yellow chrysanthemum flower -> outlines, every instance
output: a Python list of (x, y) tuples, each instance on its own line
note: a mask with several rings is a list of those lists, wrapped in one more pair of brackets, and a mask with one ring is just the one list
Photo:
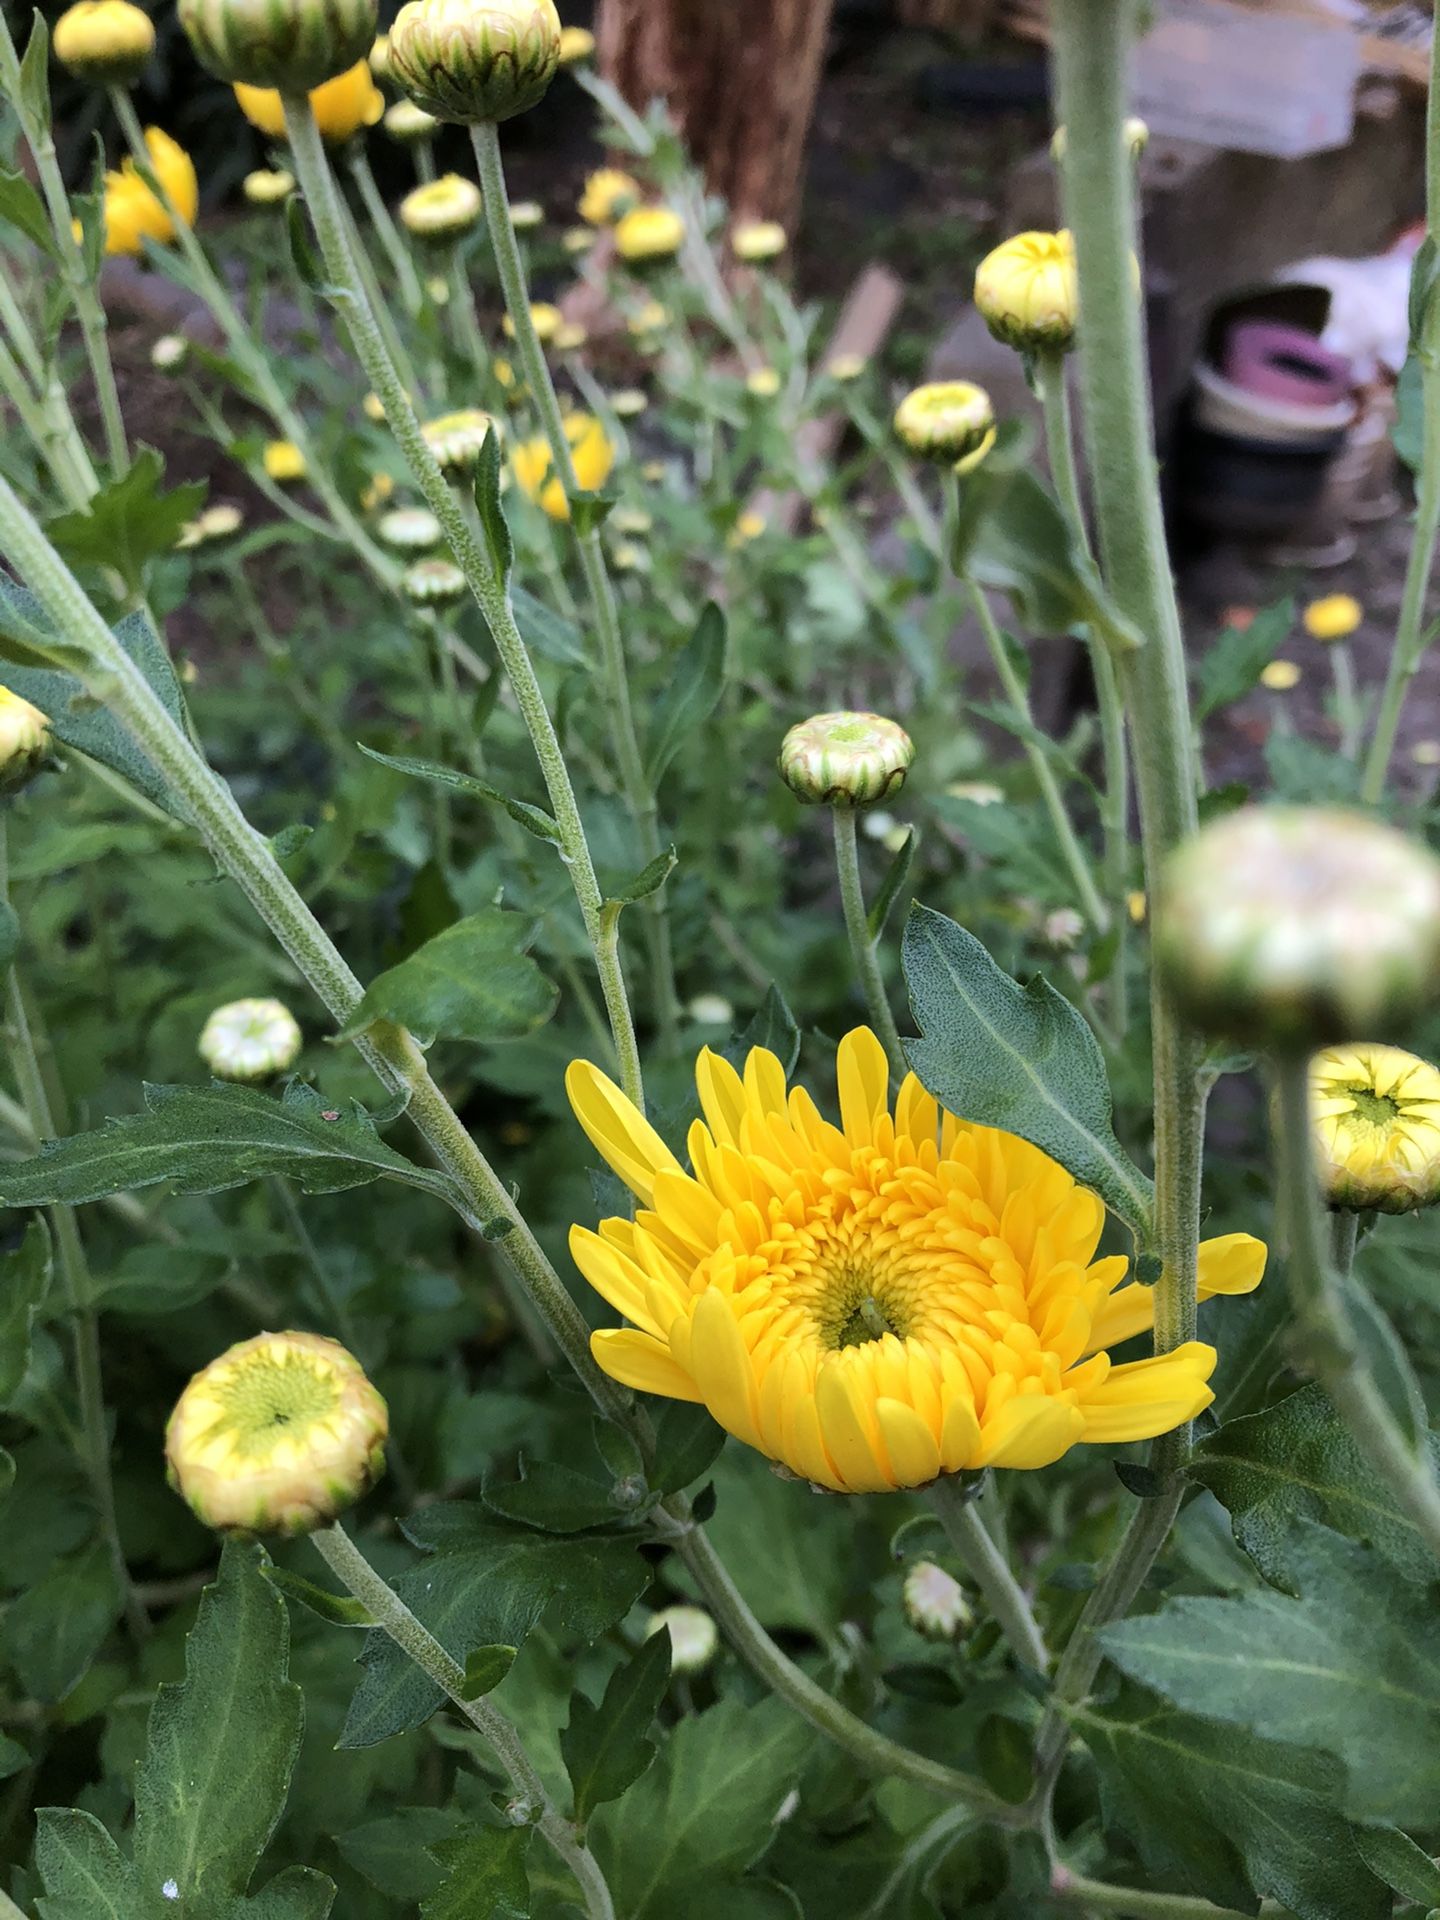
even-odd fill
[(1269, 690), (1282, 692), (1293, 690), (1302, 679), (1302, 671), (1298, 663), (1282, 658), (1269, 661), (1261, 671), (1260, 681)]
[(685, 225), (681, 216), (672, 209), (662, 206), (635, 208), (622, 216), (615, 226), (614, 234), (617, 253), (629, 264), (639, 266), (662, 262), (674, 257), (679, 251), (685, 237)]
[[(837, 1061), (841, 1127), (828, 1123), (803, 1087), (788, 1091), (782, 1064), (765, 1049), (751, 1050), (742, 1075), (706, 1048), (695, 1071), (704, 1118), (689, 1129), (689, 1173), (615, 1085), (587, 1061), (571, 1064), (566, 1089), (589, 1140), (641, 1201), (639, 1215), (572, 1229), (571, 1250), (583, 1275), (630, 1324), (592, 1335), (594, 1358), (610, 1376), (644, 1391), (705, 1404), (726, 1431), (812, 1482), (837, 1491), (877, 1492), (924, 1485), (941, 1474), (989, 1466), (1044, 1467), (1080, 1441), (1122, 1444), (1177, 1427), (1209, 1404), (1214, 1348), (1192, 1341), (1171, 1353), (1116, 1366), (1104, 1349), (1153, 1323), (1152, 1290), (1125, 1281), (1126, 1258), (1094, 1259), (1105, 1213), (1100, 1199), (1037, 1149), (1003, 1132), (956, 1121), (909, 1075), (890, 1114), (885, 1050), (863, 1027), (841, 1041)], [(1245, 1234), (1201, 1247), (1201, 1294), (1246, 1292), (1260, 1281), (1265, 1248)]]
[(561, 66), (570, 66), (588, 61), (594, 54), (596, 44), (594, 34), (585, 28), (569, 26), (561, 29), (560, 39), (559, 58)]
[[(322, 137), (331, 144), (341, 144), (364, 128), (377, 124), (385, 113), (385, 98), (375, 84), (368, 61), (363, 58), (347, 70), (312, 90), (309, 96)], [(262, 132), (276, 139), (285, 137), (283, 108), (278, 90), (236, 83), (233, 90), (246, 118)]]
[(443, 471), (452, 478), (474, 472), (487, 436), (496, 429), (492, 416), (480, 409), (466, 408), (446, 413), (423, 424), (422, 433), (428, 447)]
[(1433, 1205), (1440, 1197), (1440, 1070), (1411, 1053), (1390, 1046), (1360, 1044), (1330, 1049), (1315, 1056), (1311, 1066), (1311, 1105), (1317, 1165), (1330, 1206), (1349, 1210), (1402, 1213)]
[(1323, 643), (1332, 643), (1349, 637), (1361, 626), (1364, 616), (1362, 605), (1352, 595), (1337, 593), (1315, 600), (1306, 607), (1303, 617), (1304, 629), (1310, 637)]
[(633, 177), (618, 169), (604, 167), (589, 176), (577, 209), (582, 220), (594, 227), (610, 225), (641, 200), (643, 190)]
[[(175, 239), (175, 225), (161, 200), (142, 179), (132, 158), (125, 158), (120, 169), (107, 171), (104, 177), (103, 223), (105, 252), (110, 255), (139, 255), (147, 238), (163, 245)], [(144, 136), (151, 169), (184, 224), (193, 225), (199, 208), (198, 182), (193, 162), (184, 148), (161, 129), (150, 126)]]
[(147, 12), (126, 0), (78, 0), (54, 23), (52, 47), (56, 60), (75, 77), (102, 85), (128, 86), (139, 77), (155, 45), (155, 28)]
[[(556, 306), (547, 302), (534, 302), (529, 309), (530, 320), (537, 338), (543, 344), (552, 342), (564, 324), (564, 317)], [(516, 336), (514, 320), (507, 312), (502, 319), (502, 330), (507, 338), (514, 340)]]
[[(511, 472), (518, 487), (531, 500), (537, 502), (549, 517), (558, 521), (569, 521), (570, 507), (561, 480), (554, 472), (550, 445), (544, 437), (535, 437), (517, 445), (511, 456)], [(615, 464), (615, 450), (600, 421), (587, 413), (573, 413), (564, 422), (580, 491), (593, 493), (603, 487)]]
[(413, 188), (402, 200), (399, 209), (401, 224), (414, 236), (424, 239), (450, 239), (468, 232), (477, 225), (483, 215), (483, 198), (479, 187), (471, 180), (452, 172)]
[(50, 747), (49, 721), (44, 713), (7, 687), (0, 685), (0, 789), (7, 790), (24, 782), (32, 771), (46, 759)]
[(280, 485), (297, 484), (305, 479), (307, 474), (307, 463), (302, 450), (289, 440), (274, 440), (265, 445), (262, 456), (263, 469), (268, 478)]

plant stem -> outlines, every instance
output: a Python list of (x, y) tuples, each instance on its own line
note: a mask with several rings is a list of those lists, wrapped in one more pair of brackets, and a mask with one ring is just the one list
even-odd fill
[[(470, 129), (491, 241), (520, 364), (550, 448), (554, 468), (569, 501), (581, 491), (554, 384), (533, 322), (523, 261), (514, 229), (496, 125), (487, 122)], [(622, 789), (640, 844), (643, 864), (648, 865), (662, 853), (657, 804), (640, 749), (630, 697), (619, 612), (598, 526), (574, 533), (596, 625), (599, 644), (601, 688)], [(679, 1016), (665, 892), (661, 888), (643, 903), (660, 1046), (672, 1054), (678, 1043)]]
[(464, 1699), (464, 1670), (376, 1571), (338, 1523), (311, 1535), (318, 1552), (345, 1588), (365, 1606), (375, 1624), (436, 1684), (493, 1749), (514, 1790), (522, 1825), (531, 1819), (581, 1887), (589, 1920), (615, 1920), (615, 1910), (602, 1869), (573, 1826), (554, 1805), (511, 1719), (486, 1699)]
[(836, 861), (844, 918), (854, 963), (872, 1022), (883, 1044), (895, 1078), (902, 1081), (909, 1068), (879, 965), (875, 941), (870, 934), (859, 866), (856, 823), (857, 809), (841, 803), (831, 806)]
[(1331, 1261), (1335, 1270), (1342, 1278), (1348, 1277), (1352, 1270), (1358, 1243), (1359, 1215), (1347, 1209), (1334, 1212), (1330, 1216)]
[(1049, 1653), (1027, 1598), (977, 1512), (977, 1494), (954, 1476), (943, 1476), (928, 1488), (930, 1502), (939, 1518), (949, 1541), (962, 1560), (1015, 1654), (1030, 1667), (1043, 1674), (1049, 1669)]
[(635, 1030), (619, 956), (617, 925), (606, 923), (601, 893), (568, 770), (535, 670), (511, 611), (507, 584), (492, 571), (468, 521), (431, 452), (388, 352), (350, 254), (344, 214), (307, 96), (285, 96), (285, 116), (292, 154), (330, 278), (346, 294), (343, 311), (355, 350), (428, 507), (435, 513), (491, 632), (538, 759), (561, 838), (561, 846), (592, 949), (619, 1060), (622, 1088), (635, 1105), (643, 1108), (643, 1088)]
[[(1161, 1893), (1107, 1884), (1073, 1874), (1062, 1868), (1051, 1885), (1052, 1895), (1078, 1905), (1097, 1908), (1119, 1920), (1254, 1920), (1234, 1909), (1220, 1907), (1201, 1897)], [(1280, 1914), (1281, 1909), (1267, 1902), (1261, 1908), (1262, 1913)]]
[(1359, 1448), (1434, 1553), (1440, 1556), (1440, 1490), (1427, 1458), (1410, 1445), (1386, 1406), (1353, 1328), (1326, 1242), (1324, 1216), (1313, 1156), (1308, 1059), (1302, 1052), (1283, 1056), (1277, 1064), (1277, 1156), (1280, 1199), (1288, 1241), (1287, 1278), (1296, 1317), (1296, 1338), (1312, 1374), (1324, 1387)]
[(357, 138), (349, 144), (347, 162), (366, 211), (379, 238), (400, 290), (403, 302), (412, 319), (419, 315), (425, 301), (414, 261), (393, 220), (376, 183), (363, 142)]

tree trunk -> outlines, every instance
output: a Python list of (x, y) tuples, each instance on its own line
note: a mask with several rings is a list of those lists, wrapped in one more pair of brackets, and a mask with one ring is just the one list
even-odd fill
[(806, 142), (822, 67), (832, 0), (601, 0), (596, 21), (601, 71), (638, 110), (657, 96), (664, 97), (712, 191), (724, 197), (738, 215), (792, 221), (795, 212)]

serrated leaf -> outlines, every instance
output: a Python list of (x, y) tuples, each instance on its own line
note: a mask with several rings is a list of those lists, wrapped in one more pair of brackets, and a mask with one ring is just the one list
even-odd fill
[(129, 734), (106, 708), (90, 695), (81, 679), (59, 669), (7, 663), (3, 675), (6, 686), (47, 714), (54, 739), (112, 770), (146, 798), (176, 818), (183, 818), (164, 781)]
[(350, 1595), (337, 1594), (292, 1571), (264, 1562), (261, 1569), (264, 1576), (280, 1593), (331, 1624), (351, 1628), (368, 1628), (374, 1625), (371, 1615), (362, 1602)]
[(422, 1920), (527, 1920), (531, 1910), (526, 1863), (532, 1839), (532, 1828), (475, 1828), (467, 1834), (431, 1846), (429, 1852), (447, 1874), (441, 1886), (421, 1904)]
[(649, 1733), (670, 1676), (671, 1654), (669, 1635), (663, 1632), (652, 1635), (629, 1660), (612, 1671), (598, 1707), (579, 1691), (572, 1696), (568, 1722), (559, 1739), (574, 1795), (574, 1818), (583, 1825), (599, 1805), (620, 1798), (651, 1765), (657, 1751)]
[(472, 1649), (467, 1655), (464, 1664), (464, 1678), (459, 1690), (462, 1698), (473, 1702), (493, 1691), (508, 1674), (517, 1656), (518, 1650), (515, 1646), (495, 1644)]
[(900, 845), (893, 857), (881, 887), (868, 913), (867, 922), (871, 938), (875, 942), (881, 938), (895, 903), (910, 873), (918, 840), (917, 830), (913, 826), (907, 829)]
[(372, 760), (399, 772), (435, 785), (501, 806), (519, 824), (537, 837), (557, 846), (564, 846), (559, 827), (551, 816), (538, 807), (513, 798), (474, 776), (433, 762), (408, 757), (385, 754), (360, 744), (360, 751)]
[(1274, 657), (1293, 627), (1295, 608), (1294, 598), (1287, 598), (1258, 612), (1248, 627), (1226, 627), (1201, 658), (1196, 673), (1196, 720), (1202, 720), (1243, 698), (1259, 683), (1261, 671)]
[[(1361, 1453), (1321, 1385), (1311, 1383), (1264, 1411), (1231, 1421), (1198, 1443), (1187, 1466), (1187, 1475), (1209, 1489), (1229, 1512), (1236, 1539), (1272, 1583), (1283, 1581), (1289, 1539), (1296, 1519), (1313, 1520), (1371, 1546), (1405, 1579), (1426, 1584), (1437, 1577), (1437, 1562), (1415, 1525)], [(1440, 1437), (1431, 1434), (1427, 1446), (1434, 1470), (1440, 1475)]]
[(661, 852), (630, 880), (608, 890), (607, 906), (614, 909), (638, 903), (655, 894), (664, 886), (670, 874), (678, 863), (678, 853), (673, 845)]
[(43, 1807), (37, 1815), (36, 1865), (46, 1892), (36, 1900), (40, 1920), (136, 1920), (131, 1900), (129, 1865), (102, 1824), (91, 1814), (80, 1809)]
[(486, 1479), (481, 1493), (485, 1505), (508, 1520), (546, 1533), (568, 1535), (615, 1523), (618, 1515), (608, 1486), (561, 1463), (543, 1462), (526, 1463), (522, 1457), (520, 1478), (512, 1480)]
[(652, 1488), (662, 1494), (676, 1493), (692, 1485), (714, 1464), (725, 1444), (726, 1433), (702, 1405), (680, 1401), (664, 1401), (656, 1423), (653, 1458), (647, 1477)]
[(508, 587), (513, 568), (514, 548), (500, 496), (501, 461), (497, 429), (493, 429), (486, 434), (481, 447), (474, 475), (473, 494), (483, 538), (492, 569), (503, 589)]
[(162, 1183), (181, 1193), (213, 1193), (271, 1174), (284, 1174), (309, 1193), (339, 1192), (387, 1175), (454, 1202), (454, 1190), (444, 1175), (418, 1167), (381, 1141), (372, 1118), (357, 1102), (331, 1109), (314, 1089), (293, 1081), (279, 1100), (255, 1089), (219, 1084), (203, 1087), (146, 1085), (144, 1113), (112, 1120), (100, 1129), (47, 1144), (35, 1158), (0, 1167), (0, 1206), (73, 1205)]
[(152, 447), (137, 450), (127, 471), (96, 494), (85, 508), (68, 512), (49, 521), (46, 531), (59, 552), (72, 563), (113, 568), (133, 593), (143, 589), (146, 566), (157, 555), (170, 553), (183, 526), (196, 514), (208, 491), (205, 482), (183, 484), (164, 493), (159, 489), (166, 462)]
[(37, 1215), (29, 1222), (21, 1246), (0, 1256), (0, 1407), (8, 1406), (24, 1378), (29, 1361), (31, 1325), (48, 1289), (51, 1275), (51, 1235), (43, 1216)]
[(6, 1653), (29, 1696), (45, 1703), (60, 1701), (81, 1680), (118, 1617), (123, 1602), (108, 1549), (97, 1540), (77, 1553), (55, 1563), (46, 1574), (17, 1597), (7, 1610), (5, 1621)]
[(1052, 1156), (1082, 1184), (1093, 1188), (1142, 1238), (1148, 1237), (1153, 1213), (1152, 1184), (1129, 1159), (1113, 1132), (1111, 1095), (1104, 1060), (1092, 1031), (1078, 1011), (1038, 975), (1022, 988), (996, 964), (979, 941), (946, 917), (916, 904), (907, 923), (902, 954), (912, 1007), (922, 1038), (904, 1042), (909, 1065), (940, 1105), (960, 1118), (1014, 1133)]
[(1360, 1855), (1372, 1872), (1388, 1886), (1408, 1900), (1427, 1907), (1440, 1904), (1440, 1865), (1408, 1836), (1393, 1826), (1356, 1828), (1354, 1838)]
[(558, 991), (526, 952), (535, 932), (532, 921), (492, 906), (467, 917), (430, 940), (372, 982), (339, 1037), (352, 1038), (380, 1020), (407, 1027), (426, 1045), (437, 1037), (487, 1042), (524, 1036), (549, 1020), (558, 1002)]
[(45, 206), (35, 189), (22, 174), (0, 167), (0, 220), (28, 239), (53, 260), (56, 252), (52, 229)]
[(697, 732), (714, 712), (725, 686), (727, 629), (724, 613), (711, 601), (703, 609), (693, 634), (679, 655), (654, 706), (646, 762), (647, 782), (656, 786), (687, 739)]
[(758, 1047), (774, 1053), (781, 1063), (788, 1078), (794, 1071), (799, 1058), (801, 1040), (800, 1029), (780, 988), (772, 984), (759, 1008), (736, 1039), (724, 1049), (725, 1057), (743, 1073), (744, 1060), (752, 1049)]

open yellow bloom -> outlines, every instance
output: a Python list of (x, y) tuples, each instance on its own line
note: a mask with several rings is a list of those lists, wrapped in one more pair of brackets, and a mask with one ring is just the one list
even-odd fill
[[(163, 245), (175, 239), (175, 226), (163, 202), (142, 179), (132, 158), (125, 158), (120, 169), (105, 173), (103, 212), (105, 253), (112, 255), (139, 255), (147, 238)], [(176, 212), (187, 225), (193, 225), (199, 208), (198, 183), (193, 161), (183, 147), (162, 130), (152, 126), (144, 131), (151, 169)]]
[(1361, 1044), (1332, 1048), (1315, 1056), (1310, 1069), (1311, 1105), (1316, 1160), (1330, 1206), (1351, 1210), (1402, 1213), (1433, 1205), (1440, 1197), (1440, 1070), (1414, 1055), (1390, 1046)]
[(1303, 625), (1309, 636), (1323, 643), (1332, 643), (1347, 638), (1359, 628), (1364, 619), (1363, 608), (1352, 595), (1337, 593), (1322, 597), (1308, 604), (1303, 615)]
[[(582, 1273), (631, 1325), (594, 1334), (591, 1350), (608, 1375), (641, 1390), (704, 1404), (727, 1431), (812, 1482), (837, 1491), (876, 1492), (917, 1486), (962, 1469), (1047, 1466), (1080, 1440), (1110, 1444), (1152, 1437), (1189, 1420), (1208, 1404), (1215, 1349), (1195, 1341), (1165, 1355), (1115, 1366), (1105, 1348), (1152, 1323), (1151, 1289), (1124, 1285), (1126, 1258), (1094, 1259), (1104, 1217), (1102, 1201), (1036, 1148), (1000, 1131), (956, 1121), (909, 1075), (890, 1114), (886, 1057), (878, 1038), (862, 1027), (842, 1040), (837, 1059), (841, 1127), (828, 1123), (804, 1088), (789, 1090), (776, 1056), (755, 1048), (741, 1075), (707, 1048), (695, 1073), (704, 1118), (689, 1129), (690, 1173), (607, 1076), (585, 1061), (571, 1064), (566, 1089), (587, 1137), (642, 1203), (639, 1215), (572, 1229), (571, 1250)], [(1202, 1293), (1246, 1291), (1259, 1282), (1265, 1249), (1243, 1234), (1201, 1247)]]
[(611, 224), (641, 200), (643, 190), (633, 177), (619, 169), (604, 168), (590, 174), (578, 206), (579, 217), (592, 226), (606, 226)]
[(402, 225), (414, 236), (424, 239), (451, 239), (470, 231), (477, 225), (483, 214), (483, 199), (479, 188), (473, 181), (452, 172), (413, 188), (402, 200), (399, 210)]
[[(377, 124), (385, 111), (385, 98), (376, 85), (367, 60), (360, 60), (347, 70), (312, 90), (309, 96), (321, 134), (328, 143), (341, 144), (364, 128)], [(235, 83), (234, 93), (247, 119), (262, 132), (276, 139), (285, 137), (283, 108), (278, 90)]]
[[(571, 510), (560, 477), (554, 473), (550, 445), (544, 437), (536, 437), (517, 445), (511, 456), (511, 472), (516, 483), (527, 498), (538, 503), (550, 518), (568, 522)], [(565, 422), (578, 484), (582, 492), (594, 492), (603, 487), (614, 466), (615, 450), (599, 420), (587, 413), (573, 413)]]
[(685, 238), (685, 225), (680, 215), (668, 207), (636, 207), (621, 217), (615, 228), (615, 245), (620, 257), (632, 265), (642, 265), (672, 258), (679, 250)]

